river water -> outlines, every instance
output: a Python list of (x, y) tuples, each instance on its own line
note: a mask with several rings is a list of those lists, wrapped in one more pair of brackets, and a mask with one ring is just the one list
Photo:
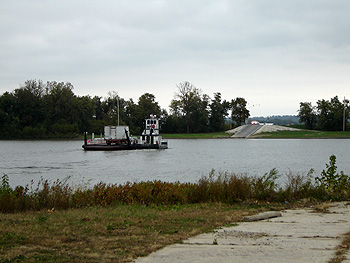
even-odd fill
[(190, 182), (196, 182), (201, 176), (209, 174), (212, 169), (218, 172), (224, 172), (247, 173), (253, 176), (261, 176), (275, 167), (284, 179), (289, 171), (306, 174), (311, 168), (315, 169), (315, 176), (319, 175), (332, 154), (336, 155), (338, 170), (350, 175), (350, 140), (344, 139), (185, 139), (169, 140), (169, 149), (163, 150), (147, 150), (100, 152), (87, 152), (82, 149), (82, 141), (0, 141), (0, 175), (8, 174), (11, 187), (19, 185), (27, 185), (33, 181), (35, 186), (40, 179), (52, 181), (65, 180), (71, 185), (80, 186), (92, 186), (98, 182), (115, 183), (135, 182), (151, 180)]

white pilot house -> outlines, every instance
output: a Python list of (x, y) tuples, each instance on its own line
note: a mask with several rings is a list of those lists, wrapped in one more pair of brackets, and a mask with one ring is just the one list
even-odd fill
[(140, 143), (143, 144), (160, 144), (161, 141), (162, 143), (162, 138), (159, 133), (160, 128), (159, 121), (155, 116), (151, 115), (150, 118), (145, 120), (145, 128), (142, 133), (140, 140)]

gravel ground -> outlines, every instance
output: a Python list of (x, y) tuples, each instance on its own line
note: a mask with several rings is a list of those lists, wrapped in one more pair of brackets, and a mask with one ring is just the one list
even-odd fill
[(254, 134), (256, 134), (264, 132), (271, 132), (284, 131), (288, 130), (289, 131), (298, 131), (299, 129), (282, 126), (276, 125), (262, 125), (260, 129)]

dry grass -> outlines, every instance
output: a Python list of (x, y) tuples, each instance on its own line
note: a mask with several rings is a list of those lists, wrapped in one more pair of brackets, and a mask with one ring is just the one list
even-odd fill
[(343, 239), (341, 245), (338, 246), (335, 254), (334, 258), (329, 261), (331, 263), (338, 263), (343, 262), (346, 258), (345, 254), (349, 251), (350, 247), (350, 232), (347, 233), (343, 235)]
[(314, 210), (313, 212), (316, 213), (329, 213), (330, 204), (328, 203), (322, 203), (315, 205)]
[(166, 245), (180, 242), (188, 237), (212, 230), (220, 226), (238, 221), (244, 216), (272, 208), (269, 206), (235, 206), (213, 203), (207, 204), (163, 206), (119, 205), (111, 207), (96, 207), (56, 211), (48, 210), (36, 212), (30, 212), (11, 214), (1, 214), (0, 227), (0, 262), (127, 262), (137, 257), (144, 256)]

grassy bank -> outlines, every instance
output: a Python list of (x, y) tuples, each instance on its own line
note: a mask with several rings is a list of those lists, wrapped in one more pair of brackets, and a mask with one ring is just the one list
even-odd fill
[[(260, 138), (281, 139), (285, 138), (292, 139), (338, 139), (336, 138), (343, 139), (350, 139), (350, 131), (325, 131), (303, 130), (297, 131), (287, 131), (269, 132), (257, 134), (250, 137), (251, 138)], [(210, 133), (188, 134), (162, 134), (164, 139), (210, 139), (225, 138), (229, 138), (232, 136), (224, 132), (219, 132), (215, 133)]]
[(291, 202), (306, 198), (312, 198), (318, 200), (328, 200), (332, 197), (325, 188), (311, 183), (311, 178), (299, 175), (291, 175), (288, 184), (284, 187), (278, 187), (275, 182), (278, 176), (276, 170), (271, 170), (271, 172), (260, 177), (251, 177), (245, 174), (215, 173), (203, 177), (196, 183), (189, 183), (154, 181), (132, 183), (128, 182), (120, 185), (100, 183), (90, 188), (73, 188), (66, 184), (58, 181), (50, 185), (47, 181), (41, 182), (36, 188), (19, 186), (12, 190), (8, 183), (8, 177), (4, 174), (0, 191), (0, 211), (4, 213), (22, 212), (31, 210), (38, 211), (44, 209), (65, 209), (98, 206), (110, 206), (122, 204), (156, 205), (178, 205), (217, 202), (228, 204), (256, 201), (261, 202)]
[(102, 206), (77, 209), (71, 209), (58, 211), (49, 209), (36, 212), (30, 212), (11, 214), (2, 214), (0, 222), (0, 262), (127, 262), (136, 257), (144, 256), (169, 244), (178, 243), (191, 236), (210, 231), (220, 226), (231, 225), (240, 220), (244, 216), (271, 209), (282, 209), (281, 205), (231, 205), (214, 203), (206, 204), (155, 206), (129, 205)]
[(277, 138), (304, 139), (337, 139), (335, 138), (344, 139), (350, 139), (350, 132), (348, 131), (321, 131), (305, 130), (302, 130), (298, 131), (289, 131), (269, 132), (263, 133), (251, 136), (250, 138)]
[(162, 137), (165, 139), (209, 139), (224, 138), (228, 138), (231, 136), (224, 132), (216, 132), (214, 133), (199, 133), (173, 134), (162, 134)]

